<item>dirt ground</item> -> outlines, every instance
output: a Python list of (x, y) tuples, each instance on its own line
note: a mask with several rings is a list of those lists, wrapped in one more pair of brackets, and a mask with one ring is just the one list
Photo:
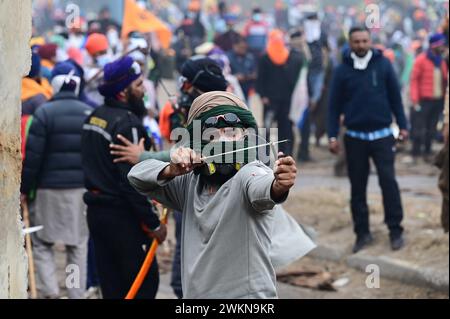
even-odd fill
[(305, 257), (288, 267), (289, 270), (308, 269), (319, 269), (330, 273), (332, 277), (332, 282), (342, 281), (347, 282), (345, 285), (338, 287), (333, 291), (318, 289), (303, 288), (285, 284), (279, 284), (278, 289), (279, 297), (285, 299), (448, 299), (448, 294), (425, 288), (411, 285), (406, 285), (397, 281), (388, 279), (381, 277), (379, 287), (377, 288), (368, 288), (366, 284), (367, 274), (348, 267), (342, 263), (313, 259), (309, 257)]
[[(384, 214), (381, 195), (378, 185), (369, 186), (368, 200), (370, 213), (371, 229), (375, 238), (375, 244), (368, 249), (368, 253), (375, 255), (385, 255), (409, 261), (421, 266), (440, 266), (449, 268), (449, 239), (448, 234), (444, 234), (440, 225), (441, 196), (436, 186), (438, 177), (438, 170), (427, 164), (415, 165), (403, 164), (406, 155), (400, 154), (398, 158), (397, 168), (405, 216), (404, 221), (406, 246), (403, 250), (396, 252), (390, 252), (387, 227), (383, 224)], [(305, 178), (306, 186), (300, 185), (290, 197), (285, 207), (299, 222), (312, 226), (318, 233), (318, 242), (333, 247), (338, 247), (350, 253), (354, 238), (351, 221), (349, 187), (347, 178), (336, 178), (332, 176), (329, 165), (322, 162), (305, 165), (300, 168), (301, 172), (307, 173), (304, 178), (300, 172), (299, 179)], [(307, 187), (307, 178), (312, 175), (320, 176), (322, 186)], [(313, 154), (316, 158), (328, 156), (325, 149), (314, 149)], [(340, 180), (345, 185), (331, 185), (333, 180)], [(376, 182), (376, 176), (371, 176), (372, 182)]]
[[(409, 163), (409, 156), (404, 152), (399, 154), (396, 165), (399, 184), (401, 191), (405, 217), (404, 221), (406, 245), (404, 249), (394, 252), (390, 250), (387, 226), (383, 223), (384, 215), (381, 194), (374, 171), (371, 176), (368, 189), (371, 229), (375, 239), (375, 243), (363, 252), (373, 256), (387, 256), (419, 266), (448, 271), (449, 263), (449, 236), (443, 232), (440, 225), (441, 195), (436, 186), (439, 172), (432, 165), (425, 163), (414, 165)], [(284, 207), (300, 223), (311, 226), (317, 231), (317, 243), (342, 251), (346, 257), (351, 255), (351, 248), (355, 239), (351, 223), (349, 184), (347, 178), (337, 178), (333, 176), (334, 159), (329, 155), (325, 147), (319, 147), (312, 150), (313, 163), (299, 164), (300, 172), (295, 190), (291, 195)], [(344, 264), (308, 258), (304, 258), (290, 267), (292, 269), (313, 266), (332, 271), (334, 279), (345, 278), (351, 279), (349, 284), (335, 292), (323, 292), (318, 296), (329, 298), (448, 298), (448, 293), (437, 292), (429, 289), (410, 286), (391, 280), (382, 279), (381, 289), (367, 289), (365, 285), (365, 274), (351, 269)]]

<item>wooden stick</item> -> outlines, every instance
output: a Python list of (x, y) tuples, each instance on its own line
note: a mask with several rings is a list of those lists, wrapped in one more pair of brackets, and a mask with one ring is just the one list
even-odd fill
[[(143, 283), (153, 262), (157, 250), (159, 245), (157, 240), (154, 239), (151, 247), (145, 259), (141, 268), (130, 289), (128, 293), (125, 298), (127, 300), (134, 299)], [(167, 224), (168, 213), (168, 209), (164, 208), (161, 221), (162, 224)]]
[[(34, 261), (33, 257), (32, 248), (31, 236), (29, 233), (25, 235), (26, 250), (28, 257), (29, 282), (30, 289), (31, 293), (31, 298), (33, 299), (37, 299), (37, 292), (35, 274)], [(23, 218), (26, 229), (30, 227), (29, 215), (29, 211), (28, 206), (26, 202), (23, 202), (22, 204), (23, 214)]]

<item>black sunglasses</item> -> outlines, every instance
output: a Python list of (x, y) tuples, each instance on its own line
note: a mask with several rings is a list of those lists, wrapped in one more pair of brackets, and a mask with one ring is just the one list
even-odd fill
[(227, 114), (211, 117), (205, 120), (204, 124), (204, 128), (208, 128), (215, 127), (218, 123), (221, 118), (226, 124), (232, 125), (235, 125), (241, 122), (241, 121), (237, 115), (233, 113), (227, 113)]

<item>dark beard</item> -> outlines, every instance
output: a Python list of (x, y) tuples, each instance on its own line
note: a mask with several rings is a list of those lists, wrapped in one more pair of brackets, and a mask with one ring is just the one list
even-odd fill
[(142, 119), (146, 116), (147, 112), (143, 98), (139, 98), (129, 92), (128, 93), (128, 103), (131, 108), (133, 112), (138, 118)]

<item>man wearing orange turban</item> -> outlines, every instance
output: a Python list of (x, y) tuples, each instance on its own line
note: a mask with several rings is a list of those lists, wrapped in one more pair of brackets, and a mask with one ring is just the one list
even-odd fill
[(92, 33), (86, 40), (85, 48), (90, 57), (91, 57), (92, 61), (85, 69), (85, 73), (86, 87), (85, 91), (87, 96), (91, 100), (97, 105), (103, 105), (104, 99), (98, 91), (98, 86), (100, 85), (100, 81), (101, 77), (99, 75), (100, 70), (104, 68), (105, 65), (113, 61), (113, 57), (109, 49), (109, 44), (108, 40), (106, 36), (100, 33)]
[(292, 144), (293, 137), (292, 124), (289, 118), (291, 98), (297, 82), (301, 68), (301, 58), (297, 55), (291, 54), (285, 44), (284, 35), (281, 30), (274, 30), (270, 32), (266, 52), (261, 58), (258, 69), (259, 73), (257, 83), (257, 90), (261, 97), (264, 105), (264, 110), (265, 128), (269, 130), (274, 120), (278, 123), (279, 140), (289, 139), (292, 143), (281, 145), (280, 148), (286, 154), (292, 154)]

